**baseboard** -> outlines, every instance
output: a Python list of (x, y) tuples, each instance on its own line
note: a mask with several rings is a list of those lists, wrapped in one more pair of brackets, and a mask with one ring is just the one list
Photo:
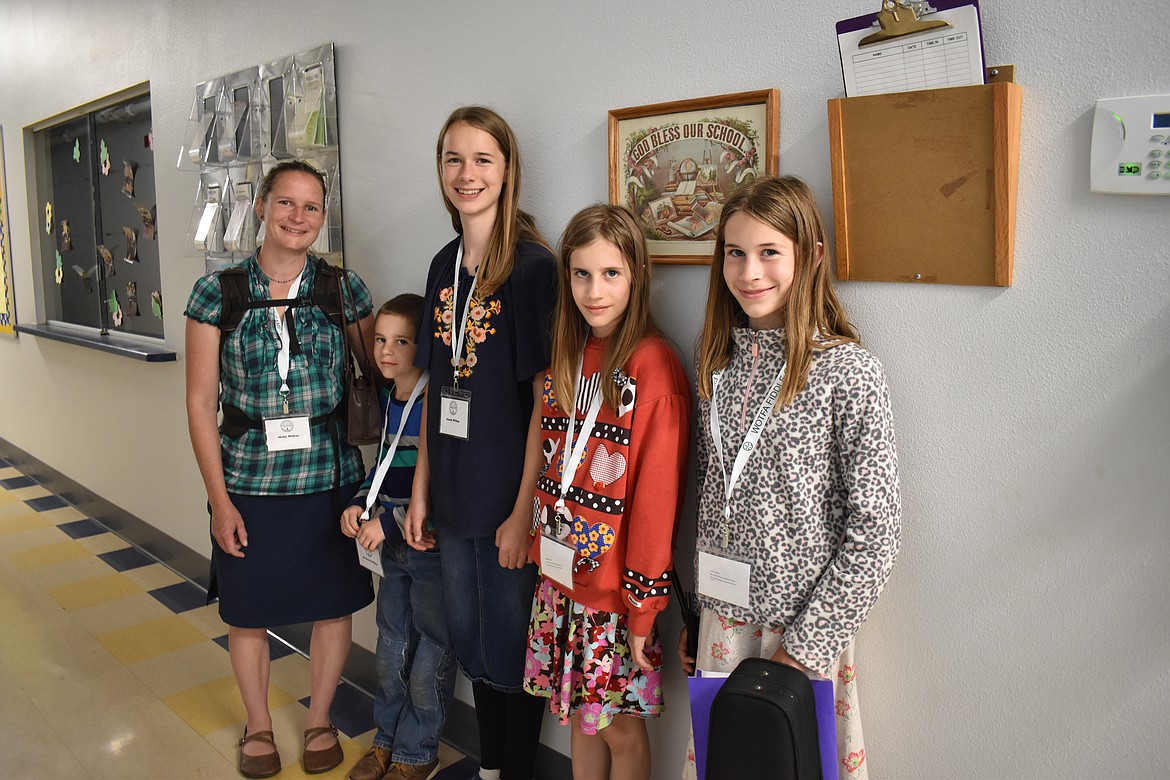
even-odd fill
[[(138, 547), (172, 570), (205, 590), (208, 585), (210, 558), (187, 547), (142, 519), (132, 514), (4, 439), (0, 437), (0, 457), (124, 540)], [(465, 702), (454, 700), (442, 739), (466, 755), (478, 759), (478, 728), (474, 708)], [(361, 646), (353, 646), (349, 655), (343, 675), (349, 683), (371, 695), (376, 688), (376, 670), (373, 652)], [(568, 780), (572, 775), (570, 758), (542, 744), (537, 759), (537, 777), (546, 780)], [(307, 656), (311, 623), (271, 628), (271, 632)]]

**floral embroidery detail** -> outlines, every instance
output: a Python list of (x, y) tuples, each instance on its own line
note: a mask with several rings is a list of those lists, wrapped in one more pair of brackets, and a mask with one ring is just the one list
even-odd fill
[(851, 774), (855, 773), (861, 768), (865, 761), (865, 752), (863, 748), (856, 752), (850, 752), (846, 758), (841, 760), (842, 766)]
[(731, 649), (727, 645), (722, 642), (717, 642), (712, 644), (711, 651), (711, 656), (718, 660), (724, 660), (731, 653)]
[(837, 716), (847, 719), (851, 717), (853, 708), (845, 699), (840, 699), (836, 701), (835, 709)]
[(731, 618), (727, 618), (722, 615), (717, 615), (722, 629), (725, 631), (746, 625), (746, 621)]
[(842, 682), (847, 685), (855, 680), (855, 667), (851, 665), (847, 665), (840, 670), (837, 675)]
[(543, 400), (545, 404), (551, 408), (555, 406), (556, 400), (556, 396), (553, 387), (553, 381), (551, 376), (546, 373), (543, 384)]
[[(486, 300), (473, 295), (464, 330), (467, 335), (464, 341), (464, 354), (459, 356), (457, 365), (458, 369), (457, 375), (462, 378), (470, 377), (478, 361), (476, 350), (478, 345), (486, 341), (488, 336), (497, 332), (491, 318), (502, 311), (501, 302), (497, 299)], [(437, 326), (433, 335), (441, 339), (445, 345), (451, 346), (452, 324), (455, 319), (455, 298), (453, 294), (453, 287), (446, 287), (439, 292), (440, 305), (436, 306), (433, 315)]]

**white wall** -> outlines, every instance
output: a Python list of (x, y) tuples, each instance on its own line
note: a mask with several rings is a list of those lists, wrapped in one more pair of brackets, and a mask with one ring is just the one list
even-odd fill
[[(1165, 91), (1170, 18), (1155, 0), (1095, 11), (1059, 0), (983, 3), (988, 63), (1015, 63), (1025, 95), (1014, 287), (1008, 289), (845, 283), (840, 292), (871, 349), (884, 361), (895, 398), (904, 498), (904, 551), (888, 588), (862, 635), (859, 654), (869, 760), (876, 778), (1153, 776), (1165, 774), (1159, 741), (1170, 714), (1170, 638), (1163, 603), (1170, 581), (1162, 558), (1170, 540), (1170, 415), (1165, 406), (1170, 379), (1169, 199), (1105, 196), (1088, 193), (1089, 114), (1095, 98)], [(427, 261), (451, 233), (433, 175), (434, 135), (453, 106), (479, 101), (498, 107), (522, 138), (527, 206), (554, 237), (578, 208), (606, 197), (606, 111), (611, 108), (773, 86), (781, 88), (780, 169), (806, 178), (827, 207), (831, 204), (825, 102), (842, 91), (833, 22), (874, 8), (875, 2), (780, 4), (759, 0), (561, 3), (368, 2), (251, 4), (218, 0), (179, 6), (128, 0), (6, 0), (0, 7), (0, 122), (4, 126), (18, 311), (26, 322), (35, 312), (21, 127), (144, 79), (152, 82), (167, 341), (182, 353), (183, 302), (203, 263), (182, 253), (195, 180), (168, 167), (183, 142), (195, 82), (330, 41), (338, 47), (347, 259), (380, 297), (422, 285)], [(185, 439), (182, 364), (151, 365), (25, 336), (0, 343), (0, 435), (198, 551), (208, 550), (202, 489)], [(655, 282), (659, 313), (671, 336), (689, 351), (700, 321), (705, 269), (663, 266)], [(657, 778), (676, 777), (686, 727), (682, 688), (671, 676), (671, 713), (655, 729)], [(549, 729), (548, 742), (568, 750), (564, 730)], [(361, 621), (360, 642), (372, 643), (372, 619)]]

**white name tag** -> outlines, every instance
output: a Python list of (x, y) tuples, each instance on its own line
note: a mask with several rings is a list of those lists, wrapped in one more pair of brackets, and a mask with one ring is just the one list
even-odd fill
[(359, 564), (380, 577), (384, 577), (384, 573), (380, 558), (380, 546), (372, 551), (368, 550), (364, 547), (355, 538), (355, 542), (357, 549)]
[(311, 446), (310, 421), (309, 416), (288, 416), (284, 417), (268, 418), (264, 420), (267, 447), (268, 451), (277, 451), (307, 449)]
[(439, 412), (440, 434), (464, 440), (468, 440), (471, 395), (469, 391), (452, 388), (442, 388)]
[(540, 546), (541, 556), (540, 568), (543, 575), (571, 591), (573, 587), (573, 567), (576, 556), (576, 550), (545, 535), (541, 540)]
[(750, 600), (750, 580), (751, 564), (699, 551), (698, 562), (697, 591), (702, 595), (742, 607), (748, 607)]

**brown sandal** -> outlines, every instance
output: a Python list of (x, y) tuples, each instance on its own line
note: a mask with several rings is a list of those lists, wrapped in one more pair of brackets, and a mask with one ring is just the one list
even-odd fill
[[(249, 735), (245, 726), (244, 734), (239, 743), (240, 750), (238, 767), (241, 775), (248, 778), (267, 778), (278, 774), (282, 769), (281, 760), (274, 741), (273, 731), (261, 731)], [(259, 742), (269, 744), (272, 748), (271, 752), (258, 755), (249, 755), (244, 753), (243, 747), (250, 742)]]
[[(305, 730), (304, 735), (304, 742), (306, 746), (303, 753), (303, 763), (304, 771), (309, 774), (315, 774), (327, 772), (341, 764), (344, 759), (344, 754), (338, 738), (338, 729), (331, 724), (327, 727), (316, 727)], [(307, 746), (310, 741), (327, 733), (332, 734), (335, 740), (333, 745), (324, 749), (310, 750)]]

